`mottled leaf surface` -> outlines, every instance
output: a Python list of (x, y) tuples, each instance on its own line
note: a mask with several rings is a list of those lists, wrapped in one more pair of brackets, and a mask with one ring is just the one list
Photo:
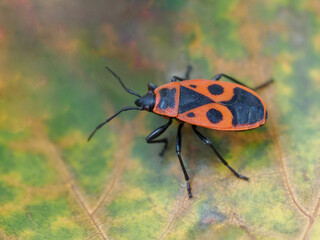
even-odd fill
[[(0, 239), (142, 239), (320, 239), (319, 207), (320, 131), (320, 5), (318, 0), (263, 0), (145, 1), (64, 1), (15, 0), (0, 2)], [(103, 68), (106, 64), (120, 76), (129, 88), (142, 94), (147, 91), (147, 83), (161, 84), (168, 83), (173, 75), (183, 76), (187, 64), (193, 64), (192, 78), (209, 78), (218, 73), (226, 73), (251, 86), (256, 86), (271, 78), (275, 80), (274, 84), (259, 92), (268, 107), (269, 118), (266, 125), (256, 130), (232, 133), (200, 129), (215, 145), (234, 168), (251, 179), (247, 182), (237, 179), (193, 133), (189, 125), (183, 129), (182, 155), (190, 175), (194, 198), (188, 199), (182, 172), (175, 152), (176, 122), (166, 133), (171, 146), (163, 158), (157, 156), (162, 146), (146, 144), (145, 137), (153, 130), (167, 121), (147, 112), (128, 112), (115, 119), (99, 131), (88, 144), (86, 139), (95, 126), (123, 106), (132, 106), (136, 98), (124, 91), (114, 77)]]

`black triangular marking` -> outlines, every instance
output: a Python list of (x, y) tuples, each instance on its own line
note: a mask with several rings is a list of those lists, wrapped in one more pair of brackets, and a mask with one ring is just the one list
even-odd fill
[(179, 109), (179, 114), (183, 113), (198, 107), (214, 102), (213, 100), (197, 92), (183, 86), (180, 86), (180, 90)]

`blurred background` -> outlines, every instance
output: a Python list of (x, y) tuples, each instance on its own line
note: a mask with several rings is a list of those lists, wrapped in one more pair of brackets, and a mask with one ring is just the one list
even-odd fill
[[(75, 1), (1, 0), (0, 5), (0, 239), (320, 239), (319, 209), (320, 205), (319, 181), (320, 159), (319, 151), (320, 127), (320, 3), (316, 0), (248, 0), (206, 0), (202, 1), (164, 0)], [(188, 64), (193, 66), (191, 77), (209, 79), (217, 73), (228, 74), (253, 87), (273, 78), (274, 84), (258, 92), (267, 105), (269, 117), (266, 125), (256, 130), (244, 132), (224, 132), (202, 129), (229, 163), (238, 171), (251, 178), (249, 182), (238, 180), (193, 133), (189, 126), (183, 129), (182, 155), (190, 176), (194, 198), (188, 199), (183, 176), (175, 151), (176, 123), (165, 134), (169, 139), (169, 149), (163, 158), (157, 156), (162, 146), (146, 144), (145, 137), (167, 120), (147, 112), (126, 112), (101, 129), (88, 144), (87, 137), (95, 126), (125, 106), (132, 106), (136, 98), (124, 91), (116, 80), (104, 67), (108, 66), (118, 74), (129, 88), (141, 94), (146, 93), (149, 82), (159, 85), (168, 83), (173, 75), (183, 76)]]

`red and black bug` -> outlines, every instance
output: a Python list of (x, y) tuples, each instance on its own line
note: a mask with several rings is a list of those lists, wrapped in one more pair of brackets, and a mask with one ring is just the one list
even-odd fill
[[(136, 107), (125, 107), (115, 114), (97, 126), (88, 138), (88, 142), (98, 129), (124, 111), (133, 110), (144, 110), (155, 113), (169, 119), (165, 125), (159, 127), (146, 137), (147, 143), (163, 143), (164, 145), (160, 155), (162, 156), (167, 148), (168, 142), (167, 138), (156, 139), (165, 132), (172, 123), (172, 119), (178, 120), (179, 124), (176, 142), (176, 151), (186, 182), (187, 189), (189, 197), (192, 197), (189, 177), (185, 168), (181, 155), (181, 131), (185, 122), (191, 124), (194, 132), (205, 144), (209, 145), (224, 165), (228, 167), (238, 178), (248, 180), (248, 177), (242, 175), (234, 170), (215, 148), (210, 140), (203, 135), (197, 130), (197, 126), (200, 126), (211, 129), (227, 131), (237, 131), (253, 129), (265, 124), (267, 117), (267, 111), (265, 105), (262, 100), (255, 91), (270, 84), (272, 79), (253, 89), (251, 89), (237, 80), (225, 74), (219, 74), (215, 76), (210, 80), (200, 79), (188, 79), (192, 68), (188, 66), (185, 78), (173, 77), (170, 83), (158, 87), (151, 83), (148, 84), (148, 93), (142, 96), (126, 87), (120, 78), (112, 70), (107, 67), (106, 68), (120, 83), (125, 90), (131, 94), (140, 97), (135, 101)], [(219, 81), (221, 77), (225, 77), (233, 82), (223, 82)]]

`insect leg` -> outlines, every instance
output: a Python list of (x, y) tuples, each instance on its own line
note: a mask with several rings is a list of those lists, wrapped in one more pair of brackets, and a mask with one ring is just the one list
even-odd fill
[(157, 87), (155, 84), (151, 83), (149, 83), (148, 86), (148, 90), (153, 92)]
[(171, 79), (171, 82), (183, 81), (186, 80), (186, 79), (175, 76), (174, 75)]
[(263, 88), (267, 86), (273, 82), (275, 80), (271, 79), (262, 84), (252, 89), (254, 90), (255, 90), (255, 91)]
[(190, 74), (192, 70), (192, 66), (190, 65), (188, 65), (187, 68), (185, 75), (185, 80), (186, 80), (190, 79)]
[(162, 126), (161, 126), (148, 135), (146, 138), (147, 143), (151, 144), (152, 143), (164, 143), (164, 147), (163, 148), (159, 154), (161, 156), (163, 156), (164, 153), (167, 148), (168, 142), (167, 138), (155, 140), (154, 139), (158, 137), (166, 131), (168, 127), (172, 124), (172, 119), (170, 118), (168, 123)]
[(171, 78), (171, 82), (182, 81), (190, 79), (190, 74), (192, 70), (192, 66), (190, 65), (188, 65), (187, 68), (185, 75), (185, 78), (181, 78), (176, 76), (174, 76)]
[(187, 189), (189, 198), (192, 198), (191, 189), (189, 179), (189, 177), (185, 168), (181, 155), (181, 130), (184, 124), (185, 123), (180, 123), (178, 128), (176, 144), (176, 150), (179, 160), (181, 167), (183, 171), (186, 182)]
[(236, 83), (249, 88), (248, 86), (233, 78), (225, 74), (219, 74), (215, 75), (212, 79), (212, 80), (217, 81), (219, 81), (221, 77), (224, 77)]
[(210, 140), (204, 136), (197, 130), (195, 125), (192, 126), (192, 127), (195, 133), (200, 139), (202, 141), (206, 144), (210, 146), (211, 148), (215, 153), (223, 164), (229, 168), (234, 174), (237, 177), (245, 180), (249, 180), (249, 178), (240, 174), (233, 169), (228, 163), (215, 148)]
[(267, 86), (273, 82), (273, 79), (271, 79), (264, 83), (254, 88), (251, 88), (246, 85), (243, 83), (225, 74), (219, 74), (215, 75), (212, 79), (212, 80), (216, 81), (220, 80), (221, 77), (224, 77), (236, 83), (249, 88), (253, 90), (257, 90), (263, 88)]

